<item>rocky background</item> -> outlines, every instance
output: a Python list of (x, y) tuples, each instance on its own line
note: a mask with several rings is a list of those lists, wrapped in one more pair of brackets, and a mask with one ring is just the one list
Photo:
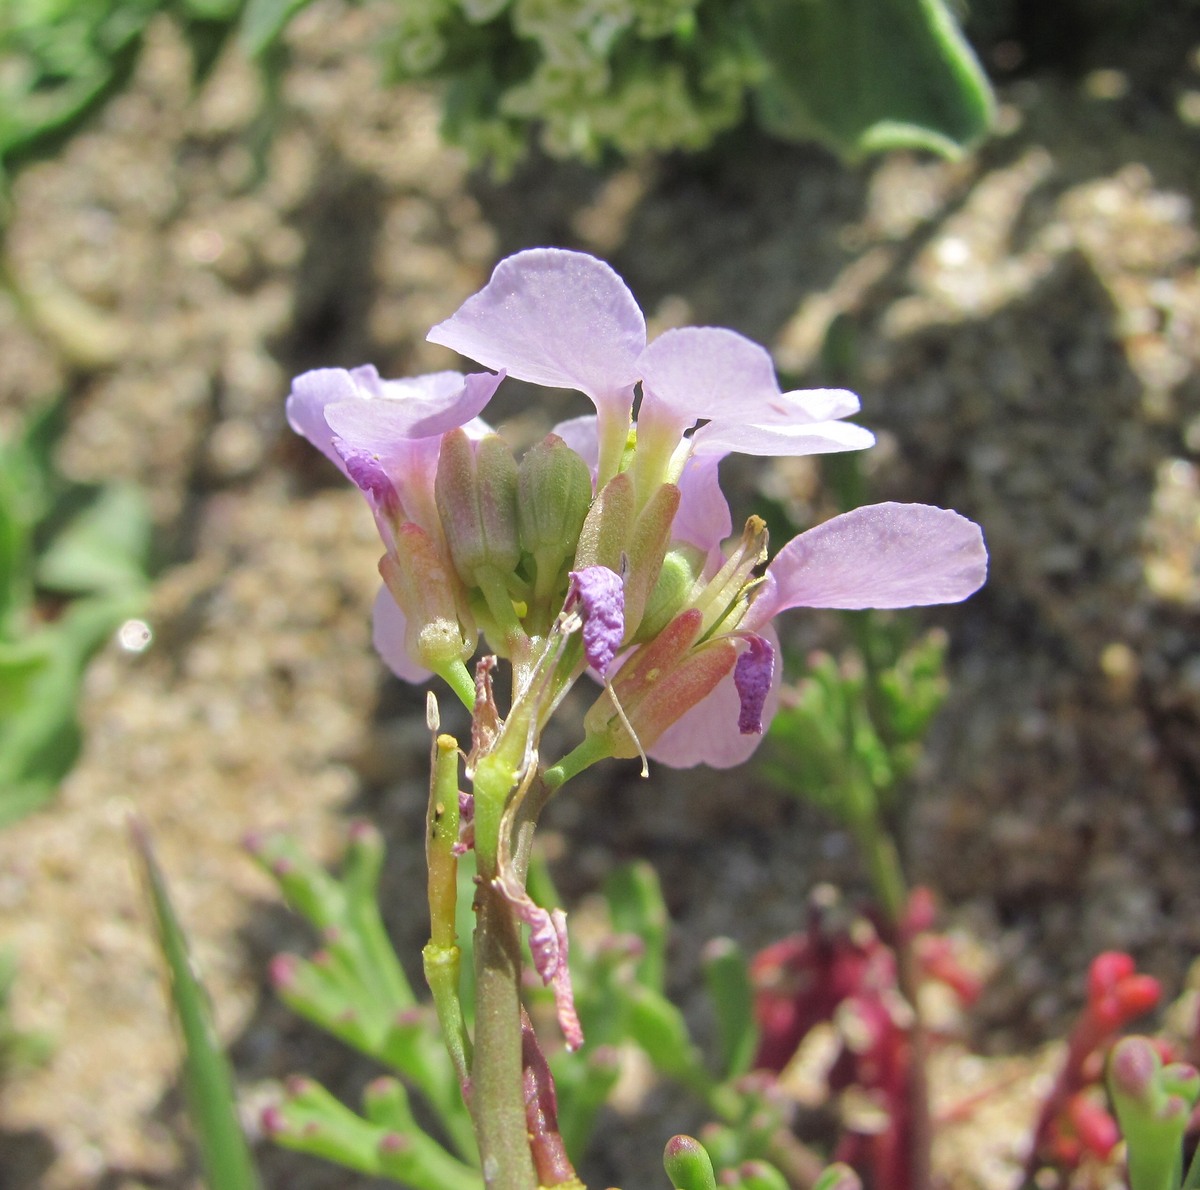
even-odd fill
[[(261, 138), (259, 81), (232, 53), (193, 99), (186, 51), (168, 24), (158, 29), (133, 86), (58, 158), (20, 176), (9, 242), (11, 268), (39, 305), (33, 325), (0, 296), (0, 428), (35, 400), (66, 390), (72, 417), (60, 464), (74, 478), (130, 477), (150, 494), (159, 536), (148, 648), (108, 647), (87, 675), (85, 754), (53, 806), (0, 834), (0, 938), (19, 953), (16, 1021), (53, 1035), (53, 1058), (0, 1087), (0, 1187), (105, 1190), (199, 1186), (177, 1086), (177, 1049), (124, 824), (134, 809), (148, 821), (235, 1058), (250, 1118), (285, 1073), (312, 1071), (353, 1100), (372, 1071), (274, 1004), (264, 979), (271, 953), (308, 944), (240, 847), (248, 830), (285, 825), (316, 853), (335, 858), (348, 817), (368, 813), (390, 837), (387, 912), (407, 956), (424, 941), (421, 843), (427, 751), (421, 696), (386, 676), (368, 641), (378, 548), (369, 513), (322, 459), (284, 426), (288, 379), (306, 367), (374, 362), (386, 376), (454, 365), (423, 333), (484, 281), (498, 256), (539, 243), (580, 247), (610, 259), (659, 328), (682, 323), (729, 325), (770, 346), (789, 381), (820, 383), (833, 326), (879, 445), (868, 462), (872, 496), (951, 505), (983, 524), (993, 559), (989, 586), (967, 604), (928, 615), (950, 633), (952, 689), (915, 791), (909, 845), (912, 872), (940, 893), (951, 925), (991, 980), (965, 1050), (937, 1072), (943, 1103), (991, 1082), (1023, 1092), (988, 1099), (963, 1157), (949, 1135), (939, 1160), (946, 1186), (1010, 1186), (1045, 1052), (1079, 1005), (1087, 960), (1101, 948), (1126, 948), (1176, 996), (1200, 947), (1200, 634), (1200, 237), (1200, 29), (1164, 21), (1123, 67), (1023, 78), (1002, 88), (998, 133), (978, 156), (954, 165), (903, 155), (847, 170), (822, 153), (736, 135), (707, 155), (592, 170), (535, 159), (504, 185), (477, 174), (439, 141), (437, 96), (419, 89), (380, 90), (370, 50), (381, 10), (328, 1), (308, 9), (289, 34), (292, 58), (272, 139)], [(676, 922), (675, 991), (691, 1010), (699, 944), (723, 932), (754, 949), (796, 928), (814, 882), (863, 888), (848, 842), (819, 815), (745, 771), (652, 774), (614, 763), (589, 772), (547, 815), (546, 842), (571, 908), (586, 899), (615, 861), (644, 855), (659, 869)], [(629, 1118), (611, 1117), (584, 1172), (595, 1185), (660, 1186), (660, 1147), (671, 1131), (699, 1125), (686, 1103), (650, 1087)], [(744, 468), (734, 511), (752, 509), (756, 481), (803, 524), (827, 512), (815, 467)], [(270, 1187), (348, 1187), (367, 1183), (261, 1148)], [(506, 408), (513, 435), (533, 436), (569, 408), (523, 408), (519, 393)], [(796, 617), (797, 650), (838, 641), (836, 618)]]

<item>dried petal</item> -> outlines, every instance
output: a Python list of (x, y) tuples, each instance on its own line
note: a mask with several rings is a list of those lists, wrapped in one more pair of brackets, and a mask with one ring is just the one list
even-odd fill
[(763, 712), (775, 669), (775, 655), (771, 645), (767, 640), (756, 634), (749, 634), (748, 639), (748, 649), (739, 656), (734, 669), (734, 683), (740, 699), (740, 711), (738, 721), (739, 733), (761, 735), (763, 731)]
[(589, 663), (602, 677), (606, 675), (624, 636), (624, 590), (620, 576), (605, 566), (590, 566), (570, 573), (570, 587), (565, 607), (568, 612), (578, 604), (581, 609), (584, 650)]

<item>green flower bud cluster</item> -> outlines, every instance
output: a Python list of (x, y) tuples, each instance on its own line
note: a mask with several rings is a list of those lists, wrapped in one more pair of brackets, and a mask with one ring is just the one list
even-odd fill
[(587, 463), (554, 434), (527, 451), (519, 465), (504, 440), (494, 433), (473, 444), (463, 430), (455, 430), (443, 438), (434, 489), (439, 518), (456, 575), (465, 590), (471, 616), (482, 629), (492, 650), (517, 662), (528, 649), (528, 638), (544, 636), (563, 606), (581, 532), (592, 501), (592, 481)]

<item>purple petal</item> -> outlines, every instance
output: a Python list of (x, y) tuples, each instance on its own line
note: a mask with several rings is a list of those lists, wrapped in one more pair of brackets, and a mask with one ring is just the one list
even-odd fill
[(552, 428), (551, 432), (564, 440), (568, 447), (583, 458), (593, 473), (593, 480), (599, 461), (599, 445), (597, 425), (597, 417), (592, 413), (560, 422)]
[(472, 421), (488, 402), (504, 376), (490, 373), (475, 373), (465, 377), (451, 372), (380, 383), (377, 395), (362, 397), (371, 390), (359, 390), (357, 398), (329, 404), (325, 411), (325, 419), (333, 433), (359, 451), (387, 456), (397, 441), (436, 437)]
[(621, 405), (620, 413), (627, 411), (638, 376), (634, 363), (645, 344), (645, 324), (640, 310), (622, 279), (605, 263), (586, 254), (544, 247), (521, 252), (500, 261), (486, 286), (465, 302), (455, 314), (432, 329), (427, 337), (493, 369), (505, 369), (512, 377), (547, 386), (579, 389), (593, 399), (598, 408)]
[(624, 633), (624, 591), (621, 578), (612, 570), (603, 566), (593, 566), (570, 572), (570, 587), (565, 606), (568, 611), (578, 602), (581, 606), (583, 624), (582, 631), (585, 654), (589, 663), (600, 676), (604, 677), (620, 646)]
[(382, 586), (376, 598), (373, 613), (373, 642), (377, 651), (394, 674), (406, 681), (416, 684), (424, 683), (432, 674), (412, 659), (406, 648), (407, 620), (404, 614), (387, 588)]
[(333, 444), (334, 433), (325, 420), (325, 408), (331, 404), (357, 399), (360, 395), (352, 375), (344, 369), (317, 369), (302, 374), (293, 380), (286, 404), (286, 415), (290, 427), (323, 453), (346, 475), (348, 471)]
[(813, 389), (809, 390), (793, 390), (781, 394), (778, 400), (769, 402), (755, 420), (761, 424), (817, 422), (842, 419), (859, 411), (861, 404), (857, 395), (847, 390), (839, 389)]
[(782, 398), (771, 357), (763, 347), (729, 329), (711, 327), (669, 329), (650, 344), (639, 358), (644, 394), (641, 416), (688, 425), (699, 419), (750, 417), (753, 421), (764, 408)]
[(697, 430), (692, 439), (694, 453), (698, 455), (738, 453), (772, 457), (799, 456), (868, 448), (875, 443), (874, 435), (863, 427), (842, 421), (833, 420), (817, 423), (779, 424), (730, 421), (711, 422)]
[(688, 459), (677, 482), (680, 492), (680, 503), (671, 530), (673, 540), (695, 546), (706, 553), (710, 553), (732, 534), (732, 519), (728, 504), (719, 485), (718, 465), (723, 455), (711, 454), (703, 457), (694, 456)]
[[(715, 687), (710, 695), (695, 706), (664, 732), (649, 750), (649, 757), (673, 768), (688, 768), (701, 764), (723, 769), (741, 764), (754, 752), (763, 737), (757, 734), (742, 734), (738, 727), (743, 703), (735, 684), (735, 669)], [(762, 711), (763, 725), (769, 724), (778, 707), (781, 682), (781, 666), (775, 666)], [(778, 651), (778, 638), (769, 625), (761, 633), (774, 653)]]
[(895, 608), (959, 602), (977, 590), (986, 579), (987, 555), (980, 527), (954, 511), (923, 505), (887, 503), (863, 507), (841, 515), (792, 539), (768, 565), (765, 583), (742, 624), (751, 631), (782, 610), (795, 607), (845, 608)]
[(739, 733), (761, 735), (764, 729), (763, 712), (767, 696), (770, 690), (775, 669), (775, 653), (770, 643), (764, 637), (751, 633), (748, 637), (748, 649), (740, 655), (734, 669), (734, 684), (740, 699), (738, 726)]
[(399, 507), (400, 501), (396, 487), (378, 457), (364, 452), (352, 450), (339, 440), (335, 438), (335, 448), (342, 458), (349, 477), (369, 497), (374, 508), (387, 512), (393, 511)]

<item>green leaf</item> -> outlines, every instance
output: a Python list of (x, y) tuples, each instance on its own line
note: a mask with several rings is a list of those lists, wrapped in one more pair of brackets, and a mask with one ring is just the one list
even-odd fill
[(877, 151), (901, 147), (927, 149), (949, 157), (957, 156), (985, 135), (991, 123), (994, 103), (985, 75), (942, 0), (754, 0), (759, 48), (773, 69), (757, 92), (759, 120), (768, 131), (788, 140), (818, 140), (852, 161)]
[(715, 1011), (720, 1045), (721, 1072), (724, 1078), (735, 1078), (749, 1071), (758, 1043), (758, 1033), (753, 1010), (753, 992), (746, 958), (736, 943), (729, 938), (716, 938), (704, 947), (702, 958), (705, 983)]
[(701, 1143), (690, 1136), (677, 1135), (668, 1142), (664, 1154), (664, 1168), (675, 1190), (715, 1190), (716, 1184), (712, 1161)]
[(72, 594), (137, 590), (145, 586), (151, 529), (149, 512), (142, 492), (132, 485), (110, 484), (99, 489), (84, 507), (51, 542), (38, 563), (37, 574), (39, 585), (53, 591)]
[(258, 56), (274, 44), (288, 23), (311, 0), (248, 0), (243, 16), (239, 32), (239, 39), (243, 49), (251, 56)]
[(196, 1132), (208, 1185), (216, 1190), (259, 1190), (260, 1184), (251, 1154), (238, 1119), (233, 1076), (214, 1030), (207, 998), (193, 971), (185, 936), (174, 911), (145, 826), (133, 821), (131, 833), (155, 917), (159, 944), (170, 974), (170, 994), (185, 1046), (185, 1080), (192, 1122)]
[(49, 800), (77, 757), (81, 738), (76, 713), (79, 684), (88, 660), (122, 621), (136, 612), (141, 597), (121, 596), (79, 600), (56, 622), (20, 644), (0, 643), (0, 754), (0, 826), (17, 819)]

